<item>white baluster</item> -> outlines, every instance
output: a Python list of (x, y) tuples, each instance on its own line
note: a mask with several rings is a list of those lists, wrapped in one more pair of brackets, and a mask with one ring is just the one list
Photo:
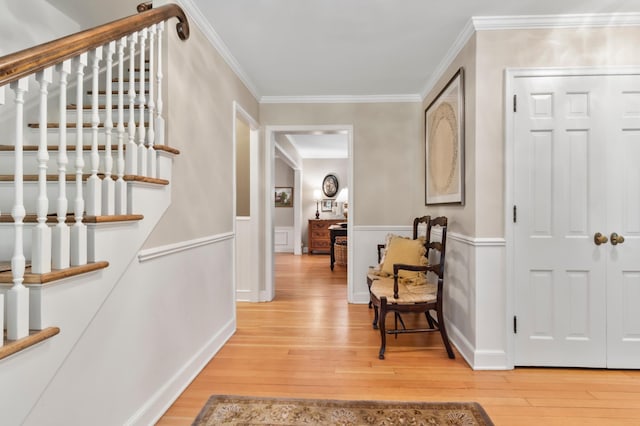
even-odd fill
[(15, 93), (16, 126), (14, 186), (15, 198), (12, 214), (15, 229), (14, 242), (14, 252), (11, 262), (13, 285), (7, 292), (7, 338), (12, 341), (25, 337), (29, 334), (29, 291), (23, 284), (25, 268), (25, 260), (23, 242), (23, 220), (25, 216), (25, 210), (23, 202), (23, 165), (24, 95), (28, 88), (28, 78), (23, 78), (10, 84)]
[(145, 113), (146, 95), (145, 97), (146, 75), (145, 48), (148, 31), (145, 27), (140, 33), (140, 61), (139, 86), (139, 113), (138, 136), (138, 166), (137, 175), (146, 176), (147, 172), (147, 161), (145, 141), (146, 134), (145, 127)]
[(100, 121), (98, 105), (99, 103), (99, 74), (100, 62), (102, 59), (102, 47), (97, 47), (92, 54), (92, 113), (91, 117), (92, 139), (90, 159), (90, 167), (91, 174), (86, 183), (86, 214), (92, 216), (97, 216), (101, 214), (101, 203), (102, 199), (101, 192), (101, 187), (102, 183), (97, 174), (99, 167), (98, 134)]
[(76, 69), (77, 86), (76, 89), (76, 109), (77, 113), (76, 122), (76, 158), (75, 162), (76, 172), (76, 196), (74, 206), (74, 214), (75, 222), (71, 229), (71, 255), (70, 264), (73, 266), (83, 265), (87, 263), (87, 234), (86, 225), (82, 223), (84, 210), (83, 187), (83, 177), (82, 175), (84, 166), (83, 153), (83, 83), (84, 69), (87, 65), (88, 53), (83, 53), (76, 58), (74, 65)]
[(66, 60), (57, 67), (60, 74), (59, 121), (58, 165), (58, 185), (59, 189), (57, 203), (57, 223), (52, 232), (52, 269), (64, 269), (69, 267), (70, 263), (70, 233), (69, 226), (65, 223), (68, 209), (68, 202), (66, 192), (66, 172), (68, 163), (67, 148), (67, 92), (68, 76), (71, 72), (71, 60)]
[(129, 111), (128, 132), (129, 138), (126, 150), (126, 160), (125, 173), (134, 175), (137, 174), (137, 146), (135, 142), (135, 132), (136, 128), (134, 119), (135, 113), (135, 101), (136, 97), (135, 86), (135, 48), (138, 38), (137, 32), (133, 32), (129, 37), (129, 57), (130, 61), (129, 70)]
[(150, 28), (149, 33), (149, 67), (148, 78), (144, 78), (149, 88), (149, 99), (148, 103), (149, 117), (147, 139), (148, 150), (147, 151), (147, 176), (153, 177), (157, 177), (156, 164), (156, 156), (154, 148), (154, 141), (155, 137), (154, 126), (154, 114), (155, 110), (154, 91), (155, 82), (154, 81), (154, 53), (155, 37), (157, 30), (157, 25), (153, 24)]
[(157, 87), (156, 118), (155, 127), (155, 145), (165, 145), (164, 131), (165, 131), (164, 119), (162, 115), (163, 109), (162, 90), (163, 78), (162, 47), (162, 34), (164, 30), (164, 22), (160, 22), (158, 25), (158, 31), (157, 38), (158, 42), (157, 79)]
[(36, 79), (40, 86), (39, 125), (39, 129), (40, 137), (37, 157), (38, 165), (38, 188), (37, 211), (37, 224), (35, 228), (32, 232), (32, 272), (41, 274), (51, 272), (51, 231), (46, 223), (48, 210), (47, 185), (47, 164), (49, 159), (49, 155), (47, 149), (47, 111), (48, 85), (53, 82), (52, 68), (48, 68), (36, 74)]
[(106, 116), (104, 124), (106, 137), (105, 156), (104, 165), (105, 163), (105, 176), (102, 183), (102, 215), (113, 215), (115, 210), (115, 183), (112, 178), (113, 159), (112, 156), (112, 131), (113, 127), (112, 110), (112, 89), (113, 55), (116, 49), (116, 42), (112, 41), (107, 45), (106, 84)]
[(126, 214), (127, 206), (127, 202), (126, 183), (123, 178), (125, 170), (124, 147), (125, 130), (124, 123), (124, 62), (125, 60), (124, 53), (127, 43), (127, 37), (122, 37), (118, 43), (118, 119), (117, 132), (118, 144), (117, 169), (116, 193), (115, 206), (115, 214), (121, 215)]
[[(3, 333), (4, 327), (4, 295), (0, 294), (0, 333)], [(0, 87), (0, 105), (4, 105), (5, 101), (4, 86)], [(0, 339), (0, 347), (3, 346), (4, 342), (4, 337)]]
[[(4, 344), (4, 294), (0, 294), (0, 331), (3, 335), (0, 339), (0, 346), (1, 348)], [(0, 92), (2, 92), (3, 88), (0, 88)], [(4, 94), (0, 94), (1, 97)], [(2, 103), (4, 102), (0, 102), (0, 106)]]

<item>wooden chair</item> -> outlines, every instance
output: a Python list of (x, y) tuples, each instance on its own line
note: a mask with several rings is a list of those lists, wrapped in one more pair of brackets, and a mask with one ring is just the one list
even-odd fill
[[(375, 309), (374, 329), (379, 327), (381, 338), (381, 345), (378, 358), (383, 360), (386, 347), (386, 335), (407, 333), (439, 331), (449, 358), (453, 359), (455, 356), (446, 331), (443, 312), (443, 294), (446, 246), (447, 222), (447, 217), (439, 217), (432, 219), (427, 216), (427, 227), (425, 245), (427, 259), (438, 261), (427, 265), (409, 264), (393, 264), (393, 277), (381, 277), (368, 279), (371, 303)], [(407, 329), (402, 322), (402, 329), (397, 327), (397, 314), (395, 329), (386, 330), (386, 316), (390, 311), (395, 313), (424, 312), (430, 328), (412, 329)], [(403, 278), (401, 271), (412, 271), (420, 274), (409, 283)], [(441, 230), (441, 238), (439, 242), (431, 241), (432, 228), (438, 226)], [(418, 226), (414, 220), (414, 233)], [(437, 283), (432, 279), (437, 278)], [(435, 312), (435, 318), (432, 313)]]
[[(413, 240), (417, 240), (419, 236), (419, 228), (421, 224), (427, 225), (430, 220), (430, 216), (422, 216), (414, 219), (413, 223), (412, 238)], [(373, 270), (372, 266), (367, 276), (367, 285), (370, 290), (373, 281), (380, 278)], [(377, 244), (377, 256), (378, 264), (380, 265), (382, 261), (384, 250), (387, 244)], [(378, 309), (379, 308), (375, 307), (374, 328), (377, 328), (378, 314)], [(425, 236), (425, 247), (428, 252), (428, 248), (426, 245), (427, 239)], [(396, 314), (396, 321), (399, 317), (401, 322), (402, 321), (400, 316)], [(369, 308), (373, 307), (371, 300), (369, 303)]]

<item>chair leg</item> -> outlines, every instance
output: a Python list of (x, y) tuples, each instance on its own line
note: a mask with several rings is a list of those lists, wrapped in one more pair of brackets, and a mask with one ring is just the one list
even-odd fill
[[(403, 330), (406, 330), (406, 326), (399, 312), (395, 312), (394, 315), (394, 324), (395, 330), (398, 330), (398, 321), (402, 327)], [(396, 339), (398, 338), (398, 333), (394, 333), (395, 340)]]
[(378, 306), (375, 305), (373, 306), (374, 312), (373, 329), (378, 329), (378, 325), (379, 311)]
[(387, 302), (386, 297), (382, 297), (381, 300), (380, 309), (379, 326), (381, 338), (381, 346), (379, 352), (379, 359), (384, 361), (384, 354), (386, 347), (386, 338), (385, 321), (387, 310), (386, 311), (387, 306)]
[(444, 344), (449, 358), (452, 359), (456, 359), (451, 345), (449, 341), (445, 326), (444, 317), (440, 306), (437, 311), (438, 323), (438, 327)]
[(429, 310), (425, 311), (425, 315), (429, 326), (431, 329), (434, 329), (435, 327), (434, 323), (429, 311), (427, 311)]

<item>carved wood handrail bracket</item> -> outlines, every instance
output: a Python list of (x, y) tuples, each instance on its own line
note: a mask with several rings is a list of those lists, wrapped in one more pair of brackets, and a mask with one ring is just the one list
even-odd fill
[(90, 50), (126, 36), (134, 32), (174, 17), (178, 19), (176, 30), (180, 39), (185, 40), (189, 38), (189, 25), (186, 15), (180, 6), (173, 3), (156, 8), (146, 10), (138, 14), (124, 18), (27, 49), (4, 56), (0, 58), (0, 87), (40, 71)]

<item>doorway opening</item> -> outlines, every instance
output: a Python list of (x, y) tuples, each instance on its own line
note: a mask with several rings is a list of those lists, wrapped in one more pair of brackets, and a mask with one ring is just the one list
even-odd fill
[[(353, 127), (349, 125), (312, 125), (308, 126), (267, 126), (265, 130), (266, 153), (265, 158), (265, 173), (267, 193), (265, 211), (265, 226), (266, 230), (265, 247), (265, 290), (261, 297), (262, 301), (271, 301), (275, 296), (274, 263), (275, 225), (280, 213), (276, 211), (274, 200), (275, 188), (279, 185), (276, 181), (276, 161), (282, 161), (293, 169), (293, 254), (301, 254), (308, 250), (308, 219), (314, 219), (316, 211), (325, 218), (343, 213), (335, 210), (322, 212), (321, 202), (329, 203), (336, 200), (338, 192), (331, 198), (322, 192), (322, 199), (317, 199), (318, 190), (322, 190), (323, 178), (329, 174), (338, 175), (338, 186), (342, 181), (341, 189), (347, 188), (346, 201), (348, 208), (347, 216), (340, 215), (341, 220), (347, 223), (347, 229), (352, 229), (354, 211), (353, 206), (354, 183), (353, 176)], [(339, 145), (341, 140), (344, 144), (345, 158), (339, 159), (325, 153), (331, 151), (331, 146)], [(353, 301), (352, 270), (347, 261), (347, 300)], [(347, 238), (347, 259), (352, 258), (352, 245)], [(328, 271), (331, 265), (328, 255), (326, 261)]]

